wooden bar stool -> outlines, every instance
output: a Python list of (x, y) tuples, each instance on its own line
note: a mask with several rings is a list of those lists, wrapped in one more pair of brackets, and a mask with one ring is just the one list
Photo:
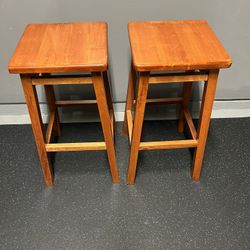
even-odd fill
[[(128, 88), (123, 131), (128, 134), (131, 145), (127, 184), (134, 184), (139, 150), (151, 150), (181, 148), (195, 148), (192, 175), (193, 180), (199, 180), (212, 109), (213, 102), (215, 94), (218, 76), (220, 68), (228, 68), (231, 64), (231, 59), (211, 29), (206, 21), (200, 21), (165, 21), (143, 22), (131, 22), (128, 26), (132, 56), (132, 60)], [(142, 129), (145, 107), (147, 103), (154, 104), (152, 103), (181, 104), (178, 127), (178, 132), (183, 132), (184, 126), (184, 122), (186, 122), (191, 133), (192, 139), (172, 141), (164, 141), (140, 142)], [(170, 98), (148, 99), (147, 94), (149, 85), (154, 84), (176, 83), (177, 82), (184, 82), (182, 98)], [(197, 133), (188, 107), (192, 85), (192, 82), (200, 83), (204, 81), (204, 87), (199, 124)], [(137, 94), (135, 93), (137, 78), (139, 82)], [(134, 119), (132, 113), (132, 108), (135, 103)]]
[[(113, 183), (119, 182), (119, 178), (114, 145), (115, 121), (107, 72), (108, 68), (107, 23), (97, 22), (95, 23), (76, 23), (54, 24), (31, 24), (27, 26), (10, 61), (8, 68), (10, 73), (15, 73), (20, 74), (22, 84), (31, 121), (36, 144), (45, 181), (48, 186), (53, 185), (53, 177), (50, 161), (48, 157), (49, 152), (93, 150), (107, 150), (108, 157)], [(57, 107), (77, 105), (84, 105), (86, 104), (97, 104), (99, 112), (105, 141), (101, 142), (57, 143), (50, 143), (52, 131), (59, 137), (61, 133)], [(62, 85), (64, 84), (93, 84), (96, 97), (96, 100), (56, 100), (53, 88), (53, 85)], [(50, 114), (46, 135), (44, 132), (38, 100), (35, 85), (44, 85), (47, 98)], [(88, 72), (84, 75), (78, 75), (74, 72)]]

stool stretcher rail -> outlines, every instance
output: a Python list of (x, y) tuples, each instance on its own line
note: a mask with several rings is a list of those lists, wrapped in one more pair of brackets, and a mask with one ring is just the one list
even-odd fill
[(176, 104), (181, 103), (183, 99), (181, 97), (178, 97), (174, 98), (161, 98), (147, 99), (146, 104)]
[(177, 75), (172, 74), (156, 75), (151, 75), (149, 78), (149, 84), (161, 84), (170, 83), (187, 82), (192, 82), (207, 81), (208, 79), (208, 75), (206, 74), (197, 74), (193, 73), (193, 74), (182, 73), (180, 74), (175, 74)]
[(92, 78), (88, 76), (63, 76), (57, 77), (59, 76), (51, 76), (49, 77), (44, 77), (46, 78), (40, 77), (42, 78), (36, 77), (38, 78), (32, 78), (32, 85), (54, 85), (73, 84), (93, 84)]
[(139, 148), (139, 150), (151, 150), (164, 149), (168, 149), (185, 148), (192, 148), (197, 147), (198, 142), (196, 141), (198, 140), (177, 140), (175, 141), (159, 141), (145, 142), (141, 142)]
[(95, 150), (106, 150), (106, 146), (105, 142), (85, 142), (81, 143), (57, 143), (45, 144), (46, 151), (49, 152), (54, 152), (71, 151), (76, 151)]
[(197, 139), (197, 134), (196, 129), (193, 122), (191, 115), (188, 109), (186, 107), (184, 110), (184, 115), (187, 122), (187, 124), (189, 128), (191, 135), (194, 140)]
[(97, 101), (95, 100), (59, 100), (55, 102), (56, 106), (60, 107), (67, 106), (75, 106), (86, 105), (90, 105), (97, 104)]
[(47, 129), (46, 134), (46, 142), (48, 143), (50, 142), (51, 138), (52, 131), (55, 120), (55, 112), (51, 112), (50, 115), (50, 116)]
[(127, 114), (127, 118), (128, 128), (129, 140), (131, 144), (132, 138), (133, 124), (132, 110), (131, 112), (131, 110), (127, 110), (126, 112)]

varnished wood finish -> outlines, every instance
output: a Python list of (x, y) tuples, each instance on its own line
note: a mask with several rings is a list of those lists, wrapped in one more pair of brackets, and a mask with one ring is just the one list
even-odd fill
[(193, 140), (195, 139), (191, 140), (185, 140), (167, 141), (158, 141), (146, 142), (142, 142), (140, 143), (139, 150), (151, 150), (168, 149), (185, 148), (193, 148), (197, 146), (197, 140)]
[(26, 75), (21, 75), (21, 80), (27, 105), (32, 125), (33, 132), (35, 139), (36, 144), (42, 170), (45, 181), (45, 182), (48, 186), (52, 186), (53, 182), (53, 175), (51, 167), (51, 164), (48, 157), (45, 146), (45, 137), (42, 125), (42, 120), (38, 102), (36, 90), (32, 83), (30, 76)]
[(127, 118), (127, 122), (128, 130), (129, 140), (131, 144), (132, 139), (133, 123), (133, 119), (132, 112), (131, 110), (127, 110), (126, 112), (127, 116), (126, 116)]
[(59, 77), (57, 76), (50, 76), (52, 77), (42, 78), (32, 78), (32, 84), (35, 85), (61, 85), (66, 84), (64, 85), (73, 84), (92, 84), (92, 80), (91, 77), (81, 76), (82, 77), (70, 76)]
[(140, 22), (129, 22), (128, 27), (133, 60), (136, 71), (172, 70), (212, 69), (223, 68), (228, 68), (231, 64), (231, 59), (206, 21), (200, 20), (192, 20), (188, 21), (162, 21)]
[(184, 109), (184, 112), (185, 118), (187, 122), (189, 129), (190, 132), (193, 139), (197, 139), (197, 134), (192, 118), (190, 113), (188, 109)]
[(92, 104), (96, 105), (97, 103), (97, 101), (95, 100), (59, 100), (55, 102), (56, 106), (60, 107), (69, 106), (74, 106), (89, 105), (94, 105)]
[[(113, 182), (119, 182), (119, 177), (114, 147), (115, 119), (109, 79), (107, 74), (108, 64), (107, 41), (107, 24), (103, 22), (95, 23), (75, 23), (53, 24), (31, 24), (27, 26), (9, 63), (8, 68), (10, 73), (20, 73), (27, 104), (29, 111), (34, 135), (45, 181), (48, 186), (51, 186), (53, 182), (53, 177), (50, 164), (48, 157), (48, 152), (78, 151), (87, 150), (107, 150), (111, 173)], [(57, 109), (60, 107), (80, 105), (93, 105), (98, 105), (105, 141), (105, 142), (50, 143), (53, 131), (58, 137), (61, 133), (59, 117)], [(63, 85), (65, 84), (94, 84), (94, 87), (97, 100), (62, 100), (56, 101), (53, 85)], [(37, 85), (43, 85), (46, 93), (50, 114), (46, 135), (44, 133), (40, 110), (35, 87)]]
[(109, 111), (110, 121), (111, 127), (112, 137), (114, 141), (115, 144), (115, 132), (116, 134), (115, 119), (114, 114), (110, 109)]
[(81, 143), (54, 143), (46, 144), (45, 147), (47, 152), (58, 152), (73, 151), (77, 151), (96, 150), (106, 150), (106, 146), (105, 142), (85, 142)]
[(112, 127), (109, 110), (108, 107), (105, 88), (104, 85), (104, 81), (101, 73), (99, 72), (93, 72), (92, 75), (93, 83), (99, 111), (102, 127), (103, 132), (105, 140), (108, 157), (112, 179), (114, 183), (118, 183), (119, 181), (119, 177), (117, 163), (115, 153), (114, 143), (112, 135)]
[(44, 86), (45, 90), (46, 98), (47, 96), (47, 101), (50, 113), (54, 115), (53, 126), (53, 131), (55, 134), (55, 135), (59, 136), (61, 135), (61, 131), (60, 122), (59, 116), (56, 104), (55, 105), (56, 100), (53, 86), (46, 86), (48, 85)]
[(182, 102), (182, 98), (178, 97), (174, 97), (176, 98), (155, 98), (147, 99), (146, 102), (148, 104), (160, 105), (161, 104), (178, 104)]
[(183, 133), (184, 129), (184, 109), (188, 109), (189, 102), (192, 89), (192, 82), (187, 82), (189, 83), (184, 83), (183, 86), (182, 101), (180, 110), (179, 115), (178, 127), (178, 131), (179, 133)]
[(50, 116), (47, 129), (46, 134), (46, 143), (50, 143), (52, 132), (53, 127), (55, 120), (55, 112), (52, 112), (51, 111)]
[(204, 87), (202, 104), (201, 109), (200, 118), (197, 137), (198, 139), (198, 143), (197, 148), (195, 151), (193, 161), (193, 169), (192, 176), (193, 180), (199, 180), (201, 171), (202, 162), (203, 160), (206, 143), (212, 110), (214, 98), (215, 95), (219, 70), (211, 70), (209, 73), (209, 77), (207, 82)]
[(155, 76), (150, 76), (149, 80), (149, 84), (173, 83), (184, 82), (191, 82), (206, 81), (208, 78), (209, 77), (205, 74), (192, 74), (188, 75), (182, 74), (175, 74), (177, 75)]
[(111, 122), (112, 126), (112, 134), (114, 135), (116, 132), (116, 124), (114, 111), (113, 104), (112, 95), (111, 90), (112, 92), (111, 83), (109, 79), (108, 73), (106, 70), (104, 73), (103, 71), (103, 76), (105, 88), (106, 98), (107, 96), (107, 102), (110, 113)]
[[(216, 85), (219, 69), (230, 67), (231, 63), (231, 59), (218, 40), (206, 21), (164, 21), (142, 22), (133, 22), (128, 25), (133, 62), (131, 68), (136, 74), (140, 73), (141, 77), (139, 83), (139, 92), (136, 100), (134, 100), (134, 92), (131, 91), (133, 83), (130, 73), (124, 123), (124, 132), (129, 134), (129, 138), (131, 142), (130, 160), (128, 169), (127, 184), (134, 184), (138, 154), (138, 150), (152, 150), (182, 148), (195, 148), (192, 176), (193, 180), (198, 180), (200, 176), (201, 168), (205, 147), (213, 101), (215, 93)], [(178, 131), (183, 133), (185, 121), (187, 123), (192, 139), (175, 141), (166, 141), (140, 142), (142, 126), (145, 108), (145, 104), (181, 104), (178, 126)], [(146, 99), (148, 87), (152, 84), (176, 83), (177, 82), (184, 82), (182, 97)], [(206, 82), (203, 96), (199, 127), (197, 132), (188, 108), (193, 83), (199, 84), (201, 82)], [(132, 117), (132, 104), (136, 105), (133, 121)]]
[(136, 169), (140, 143), (142, 129), (144, 114), (147, 96), (148, 88), (149, 73), (144, 72), (140, 74), (139, 81), (139, 85), (138, 92), (136, 100), (135, 116), (134, 121), (132, 136), (130, 154), (128, 173), (127, 182), (129, 184), (134, 184), (135, 180)]
[(127, 96), (126, 101), (126, 105), (124, 115), (123, 132), (123, 133), (129, 135), (130, 142), (131, 140), (131, 134), (130, 136), (129, 134), (128, 127), (127, 115), (127, 111), (128, 111), (132, 112), (132, 108), (134, 103), (135, 93), (136, 78), (136, 74), (133, 67), (133, 63), (131, 62), (129, 77), (128, 84)]
[(106, 71), (107, 69), (107, 24), (103, 22), (95, 22), (91, 23), (66, 23), (44, 24), (29, 24), (26, 28), (9, 63), (9, 73), (34, 73), (75, 72)]

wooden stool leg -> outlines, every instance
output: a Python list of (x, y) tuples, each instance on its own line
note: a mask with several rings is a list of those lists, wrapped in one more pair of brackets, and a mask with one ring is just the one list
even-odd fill
[(53, 130), (57, 136), (60, 136), (61, 134), (60, 122), (57, 108), (56, 103), (55, 105), (56, 101), (54, 91), (54, 89), (52, 85), (44, 85), (46, 95), (49, 108), (51, 114), (53, 111), (55, 114), (55, 121), (53, 125)]
[(209, 126), (213, 103), (216, 90), (217, 81), (219, 72), (219, 70), (210, 70), (207, 83), (205, 83), (202, 102), (198, 132), (197, 136), (198, 144), (194, 154), (193, 165), (192, 179), (195, 180), (199, 180), (200, 176), (201, 168), (204, 154), (206, 142)]
[(124, 135), (125, 134), (128, 135), (128, 127), (127, 116), (127, 112), (128, 110), (132, 111), (132, 107), (133, 107), (135, 93), (136, 77), (136, 72), (134, 70), (132, 62), (131, 64), (130, 72), (129, 76), (128, 87), (127, 93), (126, 104), (124, 115), (123, 130)]
[(99, 111), (102, 127), (105, 141), (107, 150), (108, 157), (110, 168), (113, 183), (118, 183), (119, 181), (119, 177), (117, 163), (115, 153), (114, 143), (113, 141), (112, 134), (111, 121), (108, 106), (107, 101), (102, 74), (99, 72), (93, 72), (92, 75), (93, 83)]
[(148, 72), (142, 72), (144, 73), (140, 73), (139, 83), (139, 87), (136, 101), (135, 116), (133, 126), (132, 137), (130, 155), (128, 172), (127, 183), (130, 184), (134, 184), (137, 164), (138, 155), (142, 129), (143, 122), (147, 95), (148, 90), (149, 74)]
[(109, 111), (110, 111), (112, 115), (112, 119), (111, 119), (113, 135), (115, 135), (116, 131), (116, 123), (115, 118), (113, 105), (112, 94), (111, 82), (109, 80), (108, 73), (106, 70), (104, 73), (103, 71), (103, 76), (105, 87), (106, 94), (107, 100)]
[(179, 133), (183, 133), (184, 129), (184, 109), (187, 108), (188, 108), (190, 97), (190, 96), (192, 89), (192, 83), (190, 82), (186, 82), (188, 83), (183, 83), (183, 89), (182, 98), (183, 98), (180, 109), (178, 125), (178, 131)]
[(32, 85), (32, 82), (30, 77), (25, 75), (21, 75), (21, 79), (23, 88), (30, 117), (32, 125), (33, 132), (36, 144), (42, 170), (45, 181), (48, 187), (53, 185), (53, 176), (50, 162), (48, 158), (48, 155), (45, 148), (45, 138), (43, 128), (41, 115), (38, 100), (36, 91), (35, 86)]

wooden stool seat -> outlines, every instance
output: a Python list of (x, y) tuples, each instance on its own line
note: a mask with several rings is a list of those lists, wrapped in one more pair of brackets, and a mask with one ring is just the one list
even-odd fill
[[(128, 134), (131, 145), (127, 184), (134, 184), (135, 180), (136, 168), (139, 150), (147, 150), (177, 148), (195, 148), (192, 177), (195, 181), (199, 179), (211, 114), (218, 76), (220, 68), (228, 68), (231, 64), (231, 59), (205, 20), (197, 21), (164, 21), (142, 22), (131, 22), (128, 26), (132, 57), (131, 68), (129, 79), (127, 98), (123, 131)], [(145, 108), (145, 104), (181, 104), (178, 127), (178, 132), (183, 132), (184, 128), (184, 122), (187, 123), (192, 139), (175, 141), (166, 141), (144, 142), (140, 141)], [(155, 84), (178, 83), (176, 82), (183, 82), (183, 92), (182, 97), (172, 98), (166, 98), (148, 99), (147, 95), (149, 85)], [(196, 131), (188, 106), (193, 83), (199, 83), (205, 82), (198, 130)], [(135, 104), (134, 118), (132, 110)]]
[(85, 72), (106, 71), (108, 63), (107, 42), (107, 24), (102, 22), (96, 22), (94, 23), (86, 23), (44, 24), (31, 24), (27, 25), (25, 30), (8, 65), (9, 71), (11, 73), (32, 73), (50, 73)]
[(133, 22), (129, 23), (128, 28), (134, 67), (136, 71), (173, 70), (193, 70), (226, 68), (231, 65), (231, 59), (211, 29), (206, 21), (200, 20), (202, 21), (163, 21), (141, 22)]
[[(96, 22), (94, 23), (75, 23), (53, 24), (31, 24), (27, 26), (8, 65), (9, 72), (20, 74), (26, 100), (31, 120), (33, 132), (35, 139), (45, 181), (48, 186), (52, 186), (53, 178), (50, 161), (48, 157), (48, 152), (91, 150), (107, 150), (111, 173), (113, 182), (119, 182), (119, 178), (114, 146), (115, 120), (110, 89), (110, 84), (108, 76), (108, 57), (107, 34), (107, 24), (102, 22)], [(99, 142), (54, 143), (50, 143), (53, 131), (57, 137), (61, 135), (58, 107), (81, 105), (87, 104), (97, 104), (100, 116), (105, 142)], [(53, 85), (62, 85), (65, 84), (93, 84), (97, 100), (56, 100), (53, 88)], [(44, 132), (35, 85), (43, 85), (45, 88), (50, 114), (46, 135)], [(75, 72), (86, 72), (86, 74), (76, 75)]]

